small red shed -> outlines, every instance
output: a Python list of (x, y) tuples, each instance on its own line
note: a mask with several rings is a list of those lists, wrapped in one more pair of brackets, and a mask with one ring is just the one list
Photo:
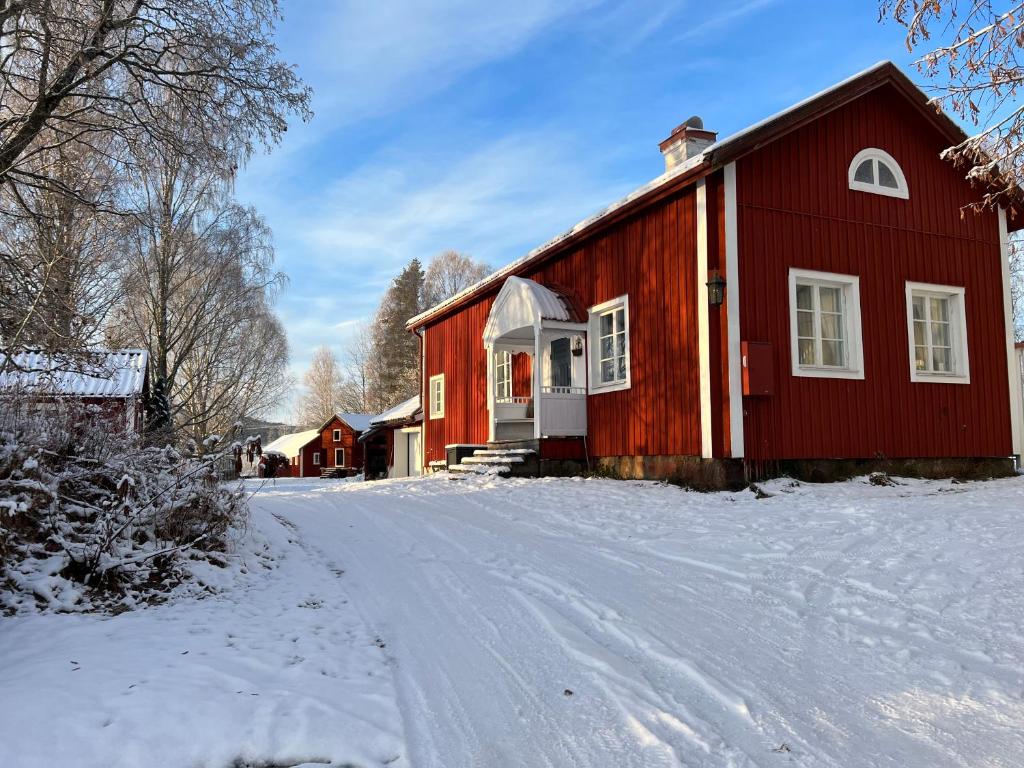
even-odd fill
[(358, 473), (363, 470), (363, 446), (358, 437), (370, 428), (371, 414), (338, 413), (326, 421), (318, 430), (320, 436), (318, 465), (323, 474), (345, 476)]
[(1007, 474), (1022, 451), (1024, 417), (1010, 307), (1008, 232), (1024, 226), (1020, 197), (1007, 196), (999, 210), (970, 211), (981, 192), (939, 154), (965, 136), (894, 64), (884, 62), (722, 141), (693, 118), (661, 142), (665, 173), (496, 273), (407, 322), (422, 339), (423, 465), (444, 459), (446, 446), (463, 442), (535, 448), (542, 459), (577, 457), (628, 477), (670, 477), (701, 486), (735, 486), (747, 479), (781, 473), (824, 479), (876, 468), (923, 475)]

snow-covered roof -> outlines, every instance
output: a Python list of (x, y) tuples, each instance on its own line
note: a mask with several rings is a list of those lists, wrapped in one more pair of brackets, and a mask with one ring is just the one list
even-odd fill
[[(544, 256), (561, 243), (576, 236), (615, 214), (619, 210), (682, 177), (690, 175), (695, 179), (704, 173), (733, 159), (730, 153), (736, 153), (751, 140), (769, 136), (772, 128), (820, 103), (843, 96), (843, 90), (854, 94), (860, 81), (868, 79), (880, 80), (887, 78), (903, 82), (906, 88), (916, 92), (923, 104), (928, 100), (891, 61), (882, 61), (771, 116), (710, 145), (700, 153), (688, 159), (560, 234), (516, 260), (449, 298), (409, 319), (406, 325), (409, 329), (417, 328), (432, 317), (440, 314), (511, 275)], [(931, 114), (950, 131), (960, 131), (944, 114), (930, 110)]]
[(391, 423), (409, 421), (420, 411), (420, 396), (417, 394), (405, 401), (383, 412), (372, 417), (370, 424), (373, 426), (379, 426)]
[[(94, 351), (83, 357), (64, 355), (53, 355), (37, 350), (23, 350), (11, 355), (9, 368), (0, 375), (0, 389), (15, 389), (43, 396), (97, 398), (126, 398), (141, 394), (144, 387), (149, 354), (141, 349)], [(0, 353), (0, 363), (5, 357)]]
[(351, 413), (338, 413), (336, 416), (350, 426), (354, 431), (361, 432), (366, 431), (370, 426), (374, 417), (373, 414)]
[(304, 447), (314, 440), (319, 438), (320, 434), (320, 430), (314, 429), (284, 435), (275, 440), (263, 448), (263, 454), (270, 453), (282, 455), (290, 459), (298, 455)]

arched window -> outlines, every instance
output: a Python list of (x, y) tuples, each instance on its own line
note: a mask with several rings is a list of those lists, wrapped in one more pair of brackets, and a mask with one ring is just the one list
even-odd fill
[(909, 199), (909, 191), (905, 177), (899, 165), (892, 156), (880, 149), (870, 148), (863, 150), (856, 155), (850, 165), (848, 175), (850, 189), (905, 199)]

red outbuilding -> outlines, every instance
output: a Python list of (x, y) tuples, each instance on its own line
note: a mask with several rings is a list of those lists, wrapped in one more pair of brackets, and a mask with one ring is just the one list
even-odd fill
[(287, 477), (342, 477), (356, 474), (363, 469), (363, 447), (357, 438), (368, 429), (372, 416), (364, 414), (338, 413), (334, 415), (317, 428), (296, 433), (286, 434), (271, 443), (263, 449), (264, 455), (278, 456), (282, 463), (288, 467)]
[(885, 62), (721, 142), (694, 117), (661, 143), (666, 173), (472, 287), (408, 321), (423, 340), (423, 465), (442, 460), (452, 443), (537, 451), (541, 466), (569, 459), (630, 477), (668, 477), (711, 488), (782, 472), (826, 478), (874, 468), (925, 475), (1008, 473), (1022, 450), (1022, 409), (1011, 322), (1007, 234), (1024, 225), (1019, 201), (1007, 198), (1000, 210), (971, 211), (981, 192), (939, 154), (965, 136), (893, 64)]

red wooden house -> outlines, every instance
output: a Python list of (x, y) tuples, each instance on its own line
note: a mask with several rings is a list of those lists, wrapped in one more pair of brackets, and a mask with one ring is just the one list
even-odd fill
[(319, 466), (321, 470), (330, 470), (329, 474), (340, 474), (345, 475), (358, 473), (363, 467), (363, 445), (359, 440), (360, 435), (370, 428), (371, 415), (363, 414), (340, 413), (330, 418), (319, 428), (320, 438)]
[(408, 321), (423, 340), (424, 465), (444, 459), (446, 446), (456, 443), (533, 447), (544, 462), (568, 457), (632, 477), (671, 477), (703, 486), (735, 485), (745, 478), (783, 472), (823, 478), (877, 467), (920, 474), (1005, 474), (1021, 451), (1021, 394), (1015, 378), (1006, 232), (1024, 226), (1024, 220), (1006, 210), (964, 211), (980, 194), (939, 153), (964, 136), (892, 63), (883, 63), (721, 142), (693, 118), (660, 144), (667, 167), (663, 175), (479, 283)]

